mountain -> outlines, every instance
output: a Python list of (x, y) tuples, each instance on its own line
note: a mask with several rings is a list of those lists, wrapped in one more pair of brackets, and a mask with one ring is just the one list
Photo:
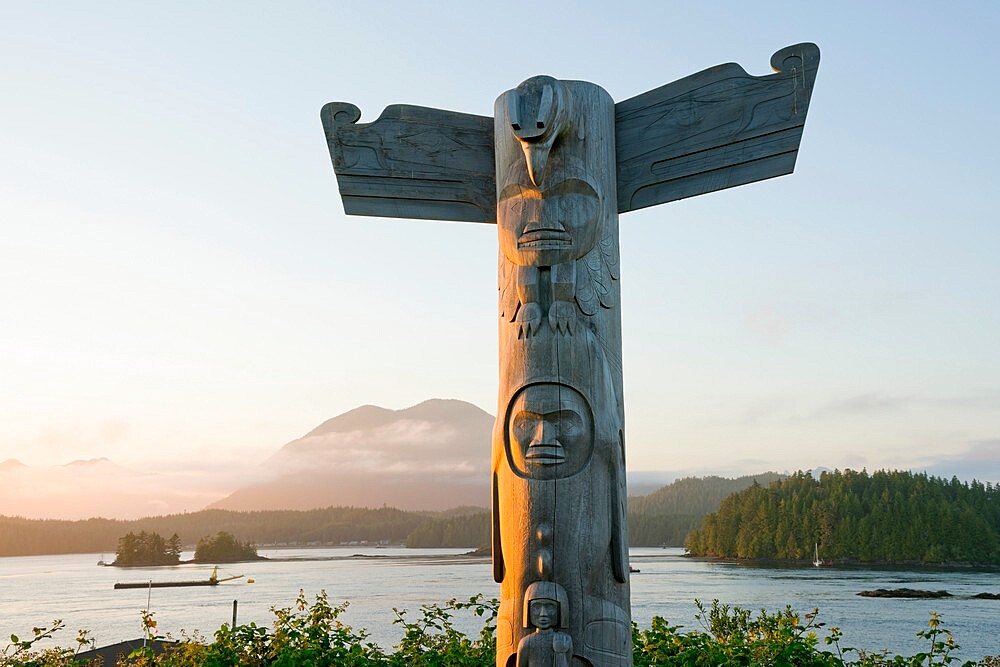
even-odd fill
[(629, 540), (631, 546), (682, 546), (687, 535), (702, 524), (705, 516), (716, 511), (727, 497), (754, 485), (767, 486), (772, 482), (782, 479), (785, 475), (770, 472), (731, 479), (715, 476), (682, 478), (647, 495), (629, 497)]
[[(251, 460), (223, 466), (201, 461), (174, 461), (169, 467), (128, 468), (104, 458), (74, 461), (61, 466), (33, 466), (11, 458), (0, 462), (0, 515), (71, 520), (102, 516), (129, 519), (195, 511), (206, 508), (241, 510), (306, 510), (336, 506), (381, 507), (438, 511), (463, 506), (489, 508), (489, 470), (493, 416), (475, 406), (460, 400), (432, 399), (399, 411), (366, 404), (328, 420), (275, 451), (262, 465)], [(628, 480), (630, 496), (644, 495), (662, 487), (678, 475), (667, 471), (629, 471)]]
[(489, 506), (489, 466), (493, 417), (476, 406), (460, 400), (432, 399), (402, 410), (392, 410), (366, 404), (324, 422), (300, 438), (289, 442), (263, 464), (270, 477), (241, 488), (208, 508), (237, 510), (298, 509), (349, 505), (375, 507), (384, 505), (411, 510), (442, 510), (462, 505)]
[(627, 473), (627, 492), (630, 497), (637, 496), (644, 496), (654, 492), (670, 484), (677, 478), (677, 474), (669, 471), (637, 471), (629, 470)]
[(766, 487), (772, 482), (781, 479), (786, 476), (772, 472), (735, 478), (723, 478), (718, 476), (696, 477), (688, 477), (680, 479), (649, 494), (641, 497), (629, 497), (629, 509), (634, 512), (652, 515), (692, 515), (703, 516), (717, 510), (724, 499), (755, 484)]

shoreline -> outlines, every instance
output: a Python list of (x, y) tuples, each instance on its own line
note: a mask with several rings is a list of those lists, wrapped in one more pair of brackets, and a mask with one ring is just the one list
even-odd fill
[(702, 556), (683, 554), (682, 558), (706, 562), (728, 563), (753, 567), (790, 568), (811, 568), (818, 571), (836, 569), (856, 569), (919, 570), (954, 572), (1000, 572), (1000, 564), (953, 562), (935, 563), (920, 561), (864, 561), (852, 559), (833, 559), (826, 561), (820, 566), (815, 566), (811, 560), (805, 559), (744, 559), (732, 557)]
[[(125, 569), (152, 567), (171, 567), (183, 565), (227, 565), (236, 563), (357, 560), (386, 561), (422, 559), (437, 562), (444, 560), (477, 562), (491, 557), (490, 551), (471, 547), (466, 548), (440, 547), (420, 547), (410, 548), (400, 545), (377, 547), (362, 545), (258, 545), (258, 549), (273, 552), (289, 551), (338, 550), (351, 553), (343, 555), (310, 556), (306, 555), (292, 556), (272, 555), (243, 560), (198, 563), (191, 559), (169, 564), (149, 565), (116, 565), (109, 563), (104, 566)], [(933, 563), (918, 561), (864, 561), (852, 559), (832, 559), (817, 567), (809, 559), (752, 559), (711, 556), (698, 556), (685, 553), (645, 553), (636, 555), (637, 562), (670, 558), (679, 558), (706, 563), (722, 563), (746, 567), (830, 570), (899, 570), (941, 572), (1000, 572), (1000, 564), (955, 562)], [(90, 551), (84, 552), (0, 556), (0, 562), (8, 558), (26, 558), (80, 555), (98, 555)], [(386, 548), (417, 552), (410, 554), (384, 554), (358, 553), (358, 549), (377, 549)], [(629, 547), (633, 549), (660, 549), (662, 545)], [(428, 553), (428, 551), (454, 551), (450, 554)]]

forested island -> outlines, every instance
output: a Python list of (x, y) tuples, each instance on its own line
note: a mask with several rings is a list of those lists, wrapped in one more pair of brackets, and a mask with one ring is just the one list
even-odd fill
[(111, 565), (128, 567), (135, 566), (172, 565), (179, 564), (182, 547), (179, 536), (175, 533), (168, 539), (164, 539), (160, 534), (153, 532), (141, 531), (137, 534), (131, 531), (119, 538), (115, 561)]
[(168, 539), (163, 538), (159, 533), (142, 531), (137, 534), (131, 531), (119, 538), (115, 561), (111, 565), (122, 567), (168, 565), (175, 565), (183, 563), (227, 563), (261, 559), (254, 544), (241, 542), (228, 532), (220, 531), (214, 536), (205, 536), (198, 541), (193, 559), (189, 561), (180, 561), (182, 546), (179, 535), (175, 533)]
[(240, 541), (228, 532), (222, 531), (211, 537), (203, 537), (197, 544), (194, 555), (193, 562), (200, 563), (230, 563), (263, 559), (258, 555), (257, 548), (253, 544)]
[(756, 560), (812, 560), (817, 544), (821, 560), (839, 562), (1000, 566), (1000, 487), (978, 482), (967, 483), (903, 471), (858, 472), (847, 470), (822, 473), (818, 479), (803, 471), (765, 486), (756, 484), (724, 500), (685, 541), (691, 555)]
[[(202, 537), (224, 531), (243, 542), (258, 545), (287, 545), (291, 546), (357, 544), (404, 544), (415, 530), (430, 521), (486, 512), (485, 508), (458, 508), (445, 512), (409, 512), (391, 508), (328, 507), (314, 510), (241, 511), (211, 510), (130, 520), (118, 520), (98, 518), (78, 521), (40, 520), (0, 516), (0, 556), (115, 552), (120, 537), (130, 532), (139, 535), (142, 531), (164, 535), (177, 534), (181, 545), (195, 545)], [(474, 547), (479, 543), (466, 543), (459, 546)], [(483, 522), (484, 531), (489, 522)]]

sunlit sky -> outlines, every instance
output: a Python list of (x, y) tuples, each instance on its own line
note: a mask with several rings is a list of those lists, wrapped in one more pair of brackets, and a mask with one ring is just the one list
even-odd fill
[(997, 191), (1000, 4), (879, 2), (360, 3), (336, 2), (2, 3), (0, 10), (0, 457), (43, 467), (102, 456), (135, 469), (211, 469), (224, 492), (228, 473), (248, 468), (324, 420), (365, 403), (400, 409), (432, 397), (459, 398), (496, 412), (496, 231), (492, 225), (347, 217), (343, 213), (318, 114), (326, 101), (353, 101), (371, 121), (390, 103), (406, 103), (491, 115), (495, 97), (535, 73), (594, 81), (620, 100), (722, 62), (738, 62), (754, 75), (768, 74), (770, 54), (788, 44), (813, 40), (823, 55), (794, 175), (627, 214), (621, 220), (623, 332), (629, 469), (721, 474), (828, 467), (925, 469), (944, 475), (1000, 481), (1000, 221)]

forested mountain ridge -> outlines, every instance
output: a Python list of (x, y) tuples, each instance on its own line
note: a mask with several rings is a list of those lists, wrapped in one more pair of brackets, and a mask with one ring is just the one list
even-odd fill
[(432, 518), (417, 527), (405, 540), (406, 547), (417, 548), (458, 548), (471, 547), (481, 550), (488, 550), (491, 546), (490, 520), (491, 514), (487, 511), (480, 509), (479, 511), (459, 515), (443, 516)]
[[(0, 556), (67, 553), (114, 552), (118, 539), (130, 531), (179, 535), (182, 544), (193, 545), (202, 537), (224, 531), (243, 541), (261, 545), (282, 543), (293, 544), (336, 544), (353, 541), (404, 543), (413, 547), (484, 547), (489, 545), (489, 513), (485, 508), (465, 506), (439, 512), (413, 512), (390, 508), (330, 507), (312, 510), (281, 510), (237, 511), (216, 509), (133, 520), (92, 519), (79, 521), (39, 520), (0, 516)], [(681, 479), (646, 496), (630, 497), (631, 546), (681, 545), (688, 532), (699, 525), (705, 514), (716, 509), (724, 496), (758, 481), (765, 481), (777, 477), (773, 472), (731, 480), (718, 477)]]
[(735, 478), (724, 478), (719, 476), (687, 477), (679, 479), (647, 495), (629, 498), (629, 509), (639, 513), (661, 515), (677, 514), (686, 515), (706, 515), (718, 509), (723, 499), (756, 483), (765, 486), (785, 476), (771, 471), (759, 474), (743, 476)]
[(688, 533), (698, 527), (706, 515), (717, 510), (725, 498), (754, 484), (768, 484), (783, 477), (777, 473), (769, 472), (762, 474), (738, 477), (733, 479), (716, 476), (682, 478), (647, 495), (629, 498), (629, 546), (682, 546)]
[[(1000, 564), (1000, 487), (974, 482), (970, 484), (905, 472), (846, 472), (823, 473), (818, 481), (807, 473), (761, 484), (779, 476), (773, 473), (732, 479), (714, 477), (681, 479), (649, 495), (629, 498), (630, 546), (648, 546), (685, 544), (696, 555), (742, 558), (809, 560), (818, 541), (821, 558), (848, 561), (903, 561), (937, 563)], [(213, 510), (132, 520), (93, 519), (81, 521), (34, 520), (0, 516), (0, 556), (67, 553), (114, 552), (118, 539), (130, 531), (177, 533), (184, 544), (193, 545), (201, 538), (224, 530), (244, 542), (259, 544), (337, 544), (356, 541), (403, 543), (415, 547), (475, 547), (489, 545), (489, 514), (484, 508), (464, 507), (442, 512), (412, 512), (389, 508), (330, 507), (316, 510), (241, 511)], [(721, 495), (734, 485), (738, 492), (723, 499)]]
[(817, 543), (821, 558), (845, 562), (884, 562), (941, 564), (1000, 565), (1000, 487), (975, 481), (968, 483), (904, 471), (880, 471), (873, 473), (846, 470), (822, 473), (818, 479), (803, 471), (765, 487), (756, 484), (724, 500), (716, 512), (707, 516), (701, 526), (689, 535), (685, 545), (692, 555), (729, 558), (794, 560), (811, 559)]
[(182, 544), (194, 545), (202, 538), (224, 530), (242, 541), (259, 545), (287, 543), (302, 544), (338, 544), (342, 542), (359, 541), (402, 543), (413, 530), (437, 514), (426, 512), (409, 512), (391, 508), (328, 507), (314, 510), (239, 511), (211, 510), (130, 520), (93, 519), (77, 521), (49, 520), (34, 520), (0, 515), (0, 556), (100, 552), (114, 552), (119, 538), (129, 531), (168, 534), (177, 533)]
[[(644, 496), (630, 496), (629, 501), (629, 546), (682, 546), (688, 533), (699, 526), (707, 514), (718, 509), (723, 499), (754, 484), (766, 484), (783, 477), (776, 473), (766, 473), (730, 479), (716, 476), (683, 478)], [(434, 518), (423, 524), (407, 537), (407, 547), (446, 547), (475, 546), (488, 549), (490, 541), (489, 513), (471, 513), (466, 516)]]

